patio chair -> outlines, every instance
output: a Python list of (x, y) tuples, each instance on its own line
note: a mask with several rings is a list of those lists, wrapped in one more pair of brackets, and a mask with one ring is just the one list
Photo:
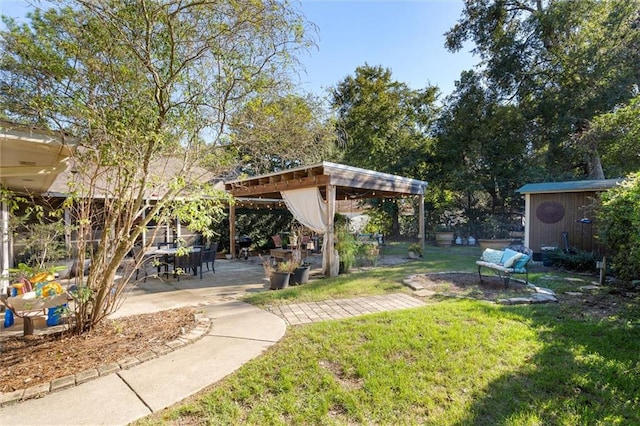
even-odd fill
[[(159, 254), (154, 256), (157, 269), (158, 277), (161, 273), (161, 269), (164, 267), (165, 272), (163, 273), (168, 277), (168, 273), (169, 265), (172, 265), (175, 261), (175, 256), (172, 254)], [(171, 250), (177, 248), (177, 243), (162, 242), (157, 244), (158, 250)]]
[(174, 277), (177, 277), (178, 282), (180, 279), (180, 274), (176, 273), (180, 270), (184, 272), (192, 269), (194, 277), (198, 275), (198, 269), (199, 271), (200, 280), (202, 277), (203, 249), (194, 247), (194, 250), (190, 251), (183, 255), (176, 255), (174, 259)]
[(209, 263), (211, 263), (211, 268), (215, 274), (215, 262), (218, 245), (218, 242), (212, 242), (210, 248), (204, 250), (202, 260), (203, 264), (206, 264), (208, 272), (210, 270)]
[(134, 245), (131, 250), (132, 264), (135, 268), (136, 275), (135, 276), (136, 282), (138, 279), (140, 270), (142, 269), (145, 275), (144, 278), (145, 283), (148, 275), (146, 269), (146, 265), (144, 257), (144, 251), (142, 246)]

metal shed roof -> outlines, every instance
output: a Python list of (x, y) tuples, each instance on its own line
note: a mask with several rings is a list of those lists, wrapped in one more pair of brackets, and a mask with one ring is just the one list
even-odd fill
[(527, 184), (515, 191), (524, 194), (549, 193), (573, 192), (605, 191), (615, 186), (619, 183), (623, 181), (623, 179), (605, 179), (603, 180), (586, 180), (576, 181), (554, 182), (547, 182)]

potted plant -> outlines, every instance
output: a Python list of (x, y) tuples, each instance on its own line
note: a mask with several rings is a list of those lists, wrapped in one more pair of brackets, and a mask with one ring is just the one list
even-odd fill
[(492, 216), (483, 223), (481, 227), (481, 233), (482, 237), (477, 239), (478, 244), (483, 251), (488, 248), (499, 250), (503, 249), (511, 243), (512, 239), (510, 236), (510, 231), (509, 226), (502, 225), (496, 218)]
[(416, 259), (423, 256), (423, 249), (421, 244), (416, 242), (417, 243), (411, 243), (408, 247), (408, 257), (412, 259)]
[(435, 233), (436, 245), (440, 247), (449, 247), (453, 244), (455, 236), (456, 227), (463, 221), (461, 217), (461, 212), (453, 210), (447, 210), (440, 215), (438, 223), (435, 229)]
[(448, 247), (453, 244), (455, 232), (451, 229), (445, 226), (438, 226), (435, 231), (435, 235), (436, 245), (439, 247)]
[(310, 268), (310, 264), (306, 263), (298, 265), (295, 269), (293, 273), (290, 277), (289, 284), (294, 285), (304, 284), (308, 282), (309, 278)]
[(263, 265), (266, 274), (270, 282), (270, 289), (274, 290), (288, 287), (290, 282), (290, 278), (299, 264), (297, 261), (286, 261), (273, 263), (273, 259), (269, 257), (270, 258), (263, 259)]
[(335, 221), (335, 248), (338, 253), (339, 263), (339, 273), (343, 273), (348, 272), (355, 262), (357, 251), (358, 253), (358, 242), (355, 236), (350, 232), (349, 225), (349, 220), (347, 217), (337, 214)]

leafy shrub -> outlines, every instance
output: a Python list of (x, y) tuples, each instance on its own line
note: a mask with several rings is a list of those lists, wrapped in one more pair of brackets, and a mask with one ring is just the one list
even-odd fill
[(622, 184), (603, 193), (601, 197), (601, 204), (597, 212), (597, 217), (600, 224), (598, 231), (598, 236), (607, 253), (610, 265), (620, 280), (630, 282), (640, 277), (640, 173), (630, 174)]
[(553, 266), (572, 271), (580, 272), (595, 273), (597, 272), (596, 263), (600, 260), (600, 256), (596, 253), (592, 251), (586, 251), (575, 248), (567, 252), (559, 249), (544, 253)]

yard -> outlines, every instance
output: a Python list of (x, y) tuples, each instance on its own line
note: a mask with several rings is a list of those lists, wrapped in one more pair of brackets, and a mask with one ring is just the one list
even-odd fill
[[(482, 294), (455, 283), (437, 281), (434, 288), (445, 289), (428, 298), (428, 307), (289, 328), (285, 338), (262, 357), (249, 363), (224, 380), (179, 405), (142, 420), (138, 424), (515, 424), (640, 424), (640, 360), (640, 321), (637, 292), (608, 288), (580, 291), (592, 279), (551, 270), (538, 270), (530, 277), (535, 284), (555, 290), (559, 304), (502, 306), (485, 301)], [(442, 271), (472, 271), (478, 249), (457, 247), (449, 249), (428, 248), (424, 260), (347, 275), (279, 292), (260, 293), (249, 302), (261, 305), (406, 291), (401, 280), (408, 275)], [(402, 246), (391, 246), (390, 250), (402, 251)]]

